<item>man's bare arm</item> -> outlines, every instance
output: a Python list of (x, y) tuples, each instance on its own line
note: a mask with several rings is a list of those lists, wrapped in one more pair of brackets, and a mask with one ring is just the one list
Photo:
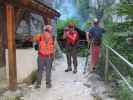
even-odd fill
[(89, 47), (90, 43), (90, 39), (89, 34), (91, 33), (87, 32), (86, 33), (86, 39)]

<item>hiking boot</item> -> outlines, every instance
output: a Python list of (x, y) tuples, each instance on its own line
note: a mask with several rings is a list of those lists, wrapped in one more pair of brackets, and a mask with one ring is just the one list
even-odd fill
[(94, 66), (91, 71), (91, 73), (95, 73), (96, 72), (96, 68)]
[(52, 87), (51, 83), (46, 83), (46, 88), (51, 88)]
[(77, 72), (77, 70), (74, 70), (73, 73), (76, 74)]
[(41, 88), (41, 84), (39, 83), (38, 82), (35, 86), (36, 89)]
[(66, 69), (65, 72), (73, 71), (72, 70), (72, 69)]

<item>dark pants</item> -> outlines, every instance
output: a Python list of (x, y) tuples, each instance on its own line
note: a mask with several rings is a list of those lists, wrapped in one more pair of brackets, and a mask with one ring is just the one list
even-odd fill
[(74, 47), (68, 47), (67, 50), (67, 54), (66, 52), (67, 59), (68, 69), (72, 69), (71, 65), (72, 67), (72, 58), (73, 60), (74, 70), (77, 70), (77, 49)]
[(41, 84), (42, 76), (43, 72), (46, 71), (46, 83), (48, 83), (48, 85), (51, 81), (51, 76), (52, 62), (52, 57), (44, 57), (38, 56), (38, 62), (37, 60), (38, 64), (38, 67), (37, 80), (38, 83)]

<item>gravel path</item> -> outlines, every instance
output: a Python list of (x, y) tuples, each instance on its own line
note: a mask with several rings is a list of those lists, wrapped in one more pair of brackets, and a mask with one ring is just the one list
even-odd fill
[[(71, 73), (73, 72), (65, 73), (64, 70), (66, 66), (66, 64), (67, 63), (63, 62), (67, 60), (64, 58), (57, 60), (54, 65), (56, 66), (55, 69), (57, 70), (53, 71), (52, 76), (52, 88), (50, 89), (46, 89), (45, 83), (45, 79), (43, 79), (44, 81), (43, 80), (42, 86), (41, 88), (36, 90), (36, 89), (33, 88), (28, 91), (25, 95), (23, 99), (26, 100), (93, 100), (91, 95), (90, 94), (91, 89), (86, 87), (86, 86), (83, 85), (83, 75), (82, 73), (83, 65), (84, 64), (80, 63), (79, 62), (78, 73), (76, 74)], [(80, 60), (82, 59), (77, 59)]]
[[(79, 61), (78, 68), (78, 72), (77, 74), (73, 74), (72, 72), (65, 73), (64, 71), (67, 66), (65, 57), (62, 58), (57, 60), (54, 63), (55, 70), (52, 71), (52, 88), (48, 89), (46, 88), (45, 83), (45, 73), (44, 73), (42, 82), (42, 86), (40, 89), (36, 89), (35, 90), (34, 85), (28, 86), (25, 84), (20, 84), (19, 88), (15, 91), (7, 91), (3, 94), (1, 95), (4, 97), (20, 97), (20, 100), (115, 100), (117, 99), (109, 98), (109, 95), (111, 98), (111, 94), (109, 94), (109, 88), (101, 79), (98, 75), (94, 73), (90, 73), (85, 75), (83, 75), (84, 64), (85, 62), (85, 58), (78, 58), (78, 63)], [(0, 99), (1, 100), (1, 97)]]

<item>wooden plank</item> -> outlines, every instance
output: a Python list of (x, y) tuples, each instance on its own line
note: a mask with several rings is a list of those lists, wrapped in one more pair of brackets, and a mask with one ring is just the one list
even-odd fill
[(46, 25), (50, 24), (49, 25), (52, 23), (51, 22), (51, 18), (49, 18), (49, 17), (44, 15), (43, 18), (45, 26)]
[(0, 66), (1, 68), (3, 64), (2, 63), (2, 9), (0, 7)]
[(0, 48), (2, 48), (2, 12), (0, 7)]
[(17, 83), (17, 79), (16, 64), (16, 54), (15, 39), (15, 32), (14, 28), (15, 29), (14, 14), (14, 7), (10, 4), (6, 4), (6, 12), (7, 24), (6, 22), (7, 26), (7, 32), (8, 46), (8, 54), (9, 68), (9, 88), (12, 90), (16, 89)]
[(47, 21), (50, 26), (51, 24), (51, 18), (47, 17)]
[(6, 21), (6, 16), (5, 18), (6, 14), (6, 10), (4, 5), (3, 8), (2, 12), (3, 11), (2, 15), (2, 19), (3, 23), (2, 21), (3, 25), (2, 23), (3, 28), (2, 26), (3, 32), (3, 57), (2, 55), (3, 59), (2, 57), (3, 61), (3, 65), (6, 66), (6, 56), (7, 42), (7, 34)]
[(44, 24), (47, 25), (48, 24), (46, 16), (44, 14), (43, 18)]
[(5, 42), (5, 38), (6, 34), (4, 33), (6, 33), (4, 29), (5, 29), (4, 22), (5, 22), (4, 18), (5, 18), (4, 12), (4, 8), (2, 5), (0, 8), (0, 55), (1, 59), (0, 57), (1, 61), (2, 62), (0, 62), (2, 67), (5, 67), (6, 63), (5, 56), (5, 48), (4, 44)]

